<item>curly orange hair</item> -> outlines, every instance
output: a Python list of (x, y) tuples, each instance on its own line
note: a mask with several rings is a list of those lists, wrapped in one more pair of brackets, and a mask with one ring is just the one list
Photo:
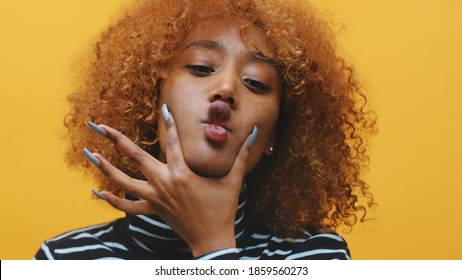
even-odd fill
[[(103, 32), (88, 63), (83, 81), (76, 91), (68, 97), (73, 110), (65, 117), (65, 124), (69, 131), (70, 145), (67, 155), (69, 166), (82, 166), (95, 177), (104, 189), (121, 194), (100, 172), (91, 167), (80, 151), (84, 147), (91, 147), (128, 175), (138, 178), (143, 176), (128, 159), (116, 152), (113, 146), (84, 126), (88, 120), (116, 128), (145, 150), (156, 156), (158, 152), (156, 125), (160, 81), (166, 78), (170, 61), (179, 53), (181, 44), (198, 21), (227, 17), (248, 24), (254, 24), (266, 34), (274, 52), (284, 85), (277, 129), (279, 137), (274, 155), (270, 157), (263, 157), (257, 166), (248, 176), (247, 181), (251, 187), (248, 208), (254, 220), (263, 221), (276, 234), (295, 237), (307, 229), (321, 232), (334, 230), (342, 223), (351, 227), (359, 219), (364, 220), (366, 208), (374, 203), (368, 186), (360, 177), (362, 169), (369, 163), (366, 153), (367, 137), (375, 132), (375, 114), (364, 109), (367, 102), (352, 69), (336, 51), (335, 35), (330, 23), (322, 17), (321, 13), (303, 1), (235, 0), (187, 0), (167, 1), (153, 0), (134, 3), (118, 21)], [(358, 200), (362, 197), (367, 198), (365, 205)]]

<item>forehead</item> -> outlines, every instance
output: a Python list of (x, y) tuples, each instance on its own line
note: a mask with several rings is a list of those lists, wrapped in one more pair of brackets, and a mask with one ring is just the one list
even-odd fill
[(273, 56), (272, 49), (265, 34), (260, 29), (254, 25), (235, 22), (228, 22), (212, 20), (209, 20), (195, 27), (190, 33), (184, 44), (185, 47), (196, 41), (202, 41), (207, 40), (219, 42), (219, 43), (227, 48), (245, 48), (249, 50), (262, 52), (264, 54), (268, 56)]

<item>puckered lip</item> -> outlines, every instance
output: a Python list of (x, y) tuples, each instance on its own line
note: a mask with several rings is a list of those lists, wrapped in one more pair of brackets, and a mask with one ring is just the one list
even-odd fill
[(217, 100), (212, 103), (211, 104), (208, 110), (208, 123), (223, 126), (229, 119), (231, 114), (231, 110), (229, 104), (224, 102), (220, 100)]
[(228, 132), (232, 132), (232, 131), (226, 124), (222, 122), (212, 123), (208, 120), (204, 120), (200, 122), (203, 124), (208, 125), (214, 125), (222, 127), (228, 131)]
[(227, 124), (230, 118), (231, 114), (231, 109), (228, 103), (224, 102), (221, 100), (215, 100), (215, 101), (211, 103), (209, 108), (208, 109), (207, 114), (207, 118), (202, 120), (201, 122), (207, 125), (212, 125), (219, 126), (225, 129), (229, 132), (231, 132), (231, 130)]

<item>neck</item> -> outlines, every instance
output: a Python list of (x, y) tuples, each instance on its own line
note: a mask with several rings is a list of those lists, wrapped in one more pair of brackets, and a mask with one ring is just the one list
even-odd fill
[[(171, 250), (183, 252), (191, 252), (188, 246), (176, 232), (158, 216), (144, 215), (129, 215), (127, 214), (129, 238), (141, 248), (147, 251), (154, 252), (161, 250)], [(247, 196), (246, 187), (244, 183), (239, 197), (237, 211), (235, 219), (235, 239), (238, 240), (244, 235), (245, 223), (245, 205), (247, 201)], [(138, 200), (137, 198), (126, 196), (127, 199), (134, 200)]]

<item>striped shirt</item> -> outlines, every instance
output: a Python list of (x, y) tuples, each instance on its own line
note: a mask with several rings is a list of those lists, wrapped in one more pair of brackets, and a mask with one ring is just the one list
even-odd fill
[(114, 259), (192, 259), (209, 260), (213, 259), (270, 260), (325, 259), (350, 259), (350, 253), (346, 243), (337, 233), (316, 233), (304, 232), (305, 236), (299, 239), (285, 238), (273, 235), (266, 229), (248, 224), (244, 210), (246, 200), (245, 185), (240, 196), (235, 225), (236, 248), (227, 248), (213, 252), (194, 258), (187, 244), (164, 222), (158, 217), (154, 216), (138, 215), (134, 216), (130, 215), (111, 222), (75, 230), (63, 234), (44, 242), (33, 259), (71, 259), (76, 260), (99, 259), (103, 260)]

